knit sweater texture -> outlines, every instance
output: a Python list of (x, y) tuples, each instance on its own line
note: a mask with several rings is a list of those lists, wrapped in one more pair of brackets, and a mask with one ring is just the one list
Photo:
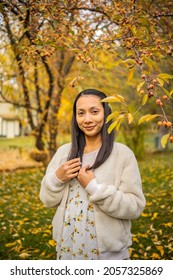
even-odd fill
[[(146, 202), (142, 188), (141, 179), (137, 162), (133, 152), (128, 147), (123, 144), (115, 142), (113, 149), (108, 159), (100, 166), (94, 170), (95, 178), (87, 185), (86, 190), (90, 195), (89, 200), (93, 203), (95, 216), (95, 222), (97, 237), (99, 251), (102, 253), (107, 252), (119, 252), (124, 249), (130, 247), (132, 243), (131, 226), (131, 220), (138, 218), (144, 209)], [(40, 198), (46, 207), (57, 207), (52, 223), (53, 225), (53, 237), (59, 246), (61, 244), (65, 210), (69, 192), (69, 188), (75, 184), (79, 184), (76, 178), (71, 180), (66, 183), (59, 181), (55, 174), (56, 171), (63, 162), (66, 162), (72, 145), (68, 143), (59, 148), (50, 162), (47, 168), (46, 173), (41, 182)]]

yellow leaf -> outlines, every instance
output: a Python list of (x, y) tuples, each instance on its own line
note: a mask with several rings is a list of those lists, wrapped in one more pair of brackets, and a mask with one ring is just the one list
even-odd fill
[(118, 116), (119, 112), (117, 111), (116, 111), (112, 113), (107, 117), (106, 122), (108, 122), (114, 118)]
[(164, 80), (157, 78), (157, 82), (158, 81), (160, 86), (163, 87), (164, 83)]
[(120, 114), (114, 122), (110, 125), (108, 129), (108, 133), (110, 134), (113, 129), (116, 128), (117, 132), (118, 131), (123, 120), (125, 116), (124, 114)]
[(137, 88), (137, 92), (139, 92), (144, 84), (146, 82), (145, 81), (141, 82), (140, 84), (138, 84)]
[(138, 124), (139, 125), (147, 120), (147, 118), (151, 115), (149, 114), (143, 116), (139, 119)]
[(144, 122), (148, 122), (154, 119), (160, 115), (156, 114), (153, 114), (155, 115), (149, 114), (143, 116), (139, 119), (138, 124), (139, 125)]
[(171, 222), (167, 222), (169, 223), (164, 223), (160, 224), (167, 227), (168, 225), (168, 227), (172, 227), (173, 223)]
[(133, 241), (139, 243), (139, 242), (138, 238), (134, 237), (133, 236)]
[(152, 217), (151, 220), (153, 220), (157, 218), (158, 214), (158, 213), (155, 212)]
[(128, 122), (129, 124), (133, 122), (133, 115), (130, 113), (127, 114)]
[(117, 121), (113, 122), (109, 127), (108, 129), (108, 133), (109, 135), (116, 126), (117, 124)]
[(6, 243), (5, 245), (6, 247), (10, 247), (15, 246), (17, 242), (16, 241), (11, 243)]
[(127, 59), (123, 61), (122, 60), (122, 64), (128, 64), (135, 65), (136, 63), (137, 62), (133, 59), (129, 58), (130, 59)]
[(145, 213), (144, 212), (140, 215), (143, 217), (149, 217), (151, 215), (147, 213)]
[(169, 93), (170, 98), (173, 93), (173, 88)]
[(139, 255), (135, 254), (132, 256), (135, 258), (139, 258)]
[(111, 102), (109, 103), (114, 102), (124, 102), (124, 97), (118, 94), (114, 95), (116, 96), (110, 96), (105, 98), (100, 101), (105, 102)]
[(144, 106), (148, 100), (148, 94), (145, 94), (143, 97), (142, 102), (143, 107)]
[(169, 138), (170, 137), (170, 133), (166, 134), (161, 138), (161, 144), (163, 148), (165, 148)]
[(46, 233), (51, 234), (52, 231), (47, 229), (48, 230), (43, 231)]
[(48, 244), (53, 247), (57, 246), (56, 245), (56, 242), (53, 240), (49, 240)]
[(158, 76), (158, 77), (168, 83), (169, 83), (169, 79), (173, 79), (173, 75), (172, 75), (165, 73), (160, 73)]
[(129, 70), (128, 75), (128, 81), (129, 81), (133, 78), (134, 74), (135, 68), (133, 68)]
[(160, 259), (162, 258), (158, 255), (160, 254), (154, 253), (150, 256), (154, 259)]
[(160, 245), (155, 247), (160, 251), (162, 257), (164, 254), (164, 247)]

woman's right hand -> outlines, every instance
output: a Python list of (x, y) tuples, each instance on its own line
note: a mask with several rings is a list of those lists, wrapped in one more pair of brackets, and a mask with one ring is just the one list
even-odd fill
[(62, 164), (56, 171), (56, 175), (60, 181), (62, 181), (64, 183), (78, 176), (78, 173), (81, 167), (81, 163), (80, 158), (76, 158), (71, 160), (70, 160)]

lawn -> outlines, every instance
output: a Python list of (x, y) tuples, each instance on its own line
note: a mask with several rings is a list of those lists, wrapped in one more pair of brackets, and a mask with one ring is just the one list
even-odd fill
[[(0, 254), (0, 259), (29, 259), (33, 260), (40, 259), (44, 259), (48, 260), (56, 258), (55, 249), (55, 243), (52, 239), (51, 232), (51, 222), (55, 209), (48, 209), (43, 206), (39, 199), (40, 182), (44, 172), (44, 168), (34, 168), (36, 169), (19, 170), (15, 172), (1, 172), (0, 175), (0, 240), (1, 245)], [(168, 153), (162, 153), (147, 155), (145, 159), (139, 163), (143, 183), (143, 187), (147, 202), (147, 206), (139, 219), (132, 222), (133, 244), (130, 249), (131, 255), (131, 259), (173, 259), (173, 238), (172, 234), (173, 222), (173, 209), (172, 205), (173, 193), (173, 152)]]

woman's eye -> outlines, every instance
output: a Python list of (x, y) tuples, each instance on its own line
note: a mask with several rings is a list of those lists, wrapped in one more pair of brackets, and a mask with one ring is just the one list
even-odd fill
[(78, 116), (82, 116), (83, 114), (83, 112), (78, 112)]
[(99, 112), (97, 110), (93, 110), (92, 112), (93, 114), (97, 114)]

